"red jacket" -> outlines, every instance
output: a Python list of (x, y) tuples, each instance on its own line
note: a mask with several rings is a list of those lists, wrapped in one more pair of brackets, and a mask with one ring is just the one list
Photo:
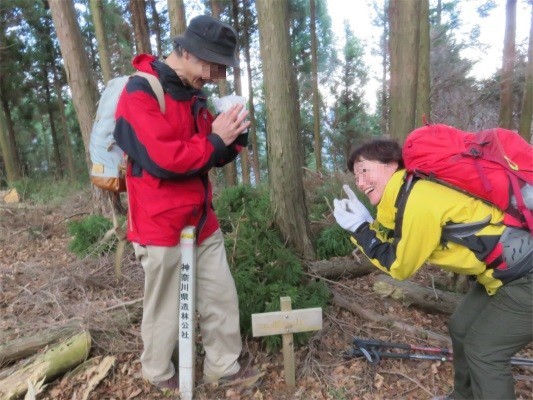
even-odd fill
[(221, 138), (210, 130), (213, 119), (207, 108), (206, 99), (202, 92), (185, 87), (174, 71), (168, 66), (151, 55), (142, 54), (133, 59), (135, 69), (157, 75), (164, 89), (166, 111), (162, 115), (154, 92), (145, 78), (134, 76), (129, 80), (120, 98), (116, 113), (115, 141), (128, 156), (128, 165), (126, 179), (129, 206), (128, 215), (128, 240), (144, 245), (173, 246), (179, 243), (181, 230), (187, 225), (194, 225), (197, 229), (197, 240), (199, 244), (220, 227), (212, 206), (212, 191), (207, 172), (213, 167), (220, 167), (233, 160), (246, 142), (246, 135), (241, 135), (231, 146), (225, 146)]

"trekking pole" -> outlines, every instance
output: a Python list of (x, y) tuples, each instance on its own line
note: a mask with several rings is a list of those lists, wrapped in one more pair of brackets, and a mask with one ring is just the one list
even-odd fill
[(368, 351), (367, 350), (351, 348), (346, 354), (346, 357), (364, 357), (366, 360), (375, 365), (379, 364), (382, 358), (410, 359), (430, 360), (445, 361), (449, 361), (452, 359), (449, 357), (436, 355), (434, 354), (429, 355), (425, 354), (401, 353), (388, 352), (384, 352), (376, 350), (372, 350)]
[[(375, 340), (354, 338), (353, 343), (354, 347), (346, 353), (348, 357), (365, 357), (370, 362), (374, 364), (379, 363), (381, 357), (411, 359), (424, 359), (446, 361), (453, 361), (453, 352), (451, 349), (435, 347), (429, 347), (398, 343), (386, 342)], [(511, 365), (516, 365), (533, 366), (533, 359), (518, 357), (512, 357), (510, 361)], [(417, 351), (420, 352), (433, 353), (433, 355), (421, 354), (412, 353)], [(393, 352), (392, 350), (397, 350), (401, 352)], [(386, 349), (392, 349), (389, 351), (383, 351)]]
[(180, 243), (181, 255), (180, 278), (180, 295), (179, 318), (179, 382), (180, 398), (184, 400), (192, 400), (195, 381), (195, 308), (196, 259), (195, 226), (186, 226), (181, 233)]

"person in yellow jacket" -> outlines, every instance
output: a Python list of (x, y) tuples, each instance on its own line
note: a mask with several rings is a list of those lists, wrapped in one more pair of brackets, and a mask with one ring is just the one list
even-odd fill
[(511, 357), (533, 340), (533, 239), (528, 231), (507, 227), (502, 224), (504, 215), (502, 211), (475, 198), (430, 180), (411, 180), (404, 169), (401, 148), (395, 140), (377, 139), (362, 145), (354, 150), (349, 157), (348, 168), (355, 176), (357, 189), (367, 196), (371, 204), (378, 207), (375, 220), (349, 187), (343, 186), (348, 198), (334, 201), (334, 217), (339, 225), (351, 233), (353, 241), (375, 266), (399, 280), (407, 279), (427, 262), (452, 272), (474, 276), (476, 280), (453, 314), (448, 325), (454, 351), (454, 391), (445, 399), (515, 399), (514, 384), (510, 364)]

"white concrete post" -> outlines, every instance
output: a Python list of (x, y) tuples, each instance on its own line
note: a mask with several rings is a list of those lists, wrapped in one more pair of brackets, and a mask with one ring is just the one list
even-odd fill
[(180, 241), (181, 254), (180, 279), (181, 279), (180, 288), (179, 325), (179, 384), (180, 396), (182, 400), (189, 400), (193, 399), (193, 392), (195, 384), (195, 322), (196, 270), (196, 251), (195, 230), (195, 226), (187, 226), (182, 230)]

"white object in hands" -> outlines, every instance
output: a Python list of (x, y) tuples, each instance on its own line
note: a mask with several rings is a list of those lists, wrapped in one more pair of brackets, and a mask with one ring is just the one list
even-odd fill
[(370, 214), (368, 210), (361, 202), (354, 193), (348, 185), (343, 185), (343, 189), (348, 196), (350, 210), (360, 212), (364, 217), (367, 222), (372, 223), (374, 220)]
[(180, 244), (181, 254), (180, 277), (180, 299), (178, 312), (179, 316), (179, 386), (181, 399), (186, 400), (192, 400), (195, 381), (195, 307), (196, 259), (195, 226), (186, 226), (181, 233)]
[(215, 108), (217, 113), (227, 112), (231, 107), (235, 105), (240, 104), (245, 105), (241, 113), (246, 110), (247, 100), (245, 97), (234, 95), (229, 95), (221, 98), (215, 97), (212, 98), (213, 104)]
[(369, 222), (361, 211), (354, 209), (352, 210), (350, 207), (351, 201), (348, 199), (334, 199), (334, 213), (333, 213), (337, 223), (344, 229), (352, 233), (356, 231), (364, 222)]

